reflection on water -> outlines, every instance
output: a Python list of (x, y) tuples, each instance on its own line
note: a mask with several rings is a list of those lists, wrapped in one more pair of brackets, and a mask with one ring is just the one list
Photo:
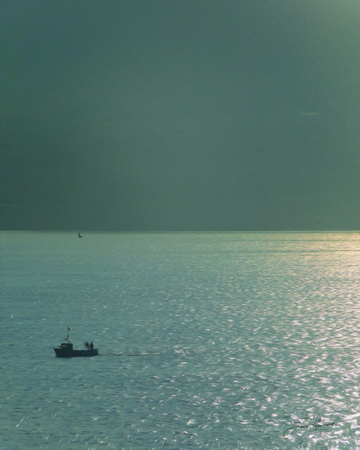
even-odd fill
[[(8, 261), (3, 292), (2, 324), (5, 366), (0, 373), (1, 395), (0, 419), (5, 427), (0, 437), (0, 448), (102, 448), (185, 448), (189, 447), (229, 449), (360, 448), (360, 414), (358, 372), (360, 368), (359, 283), (360, 234), (352, 233), (317, 233), (111, 234), (91, 234), (78, 241), (68, 234), (2, 233), (3, 252)], [(54, 358), (52, 347), (59, 344), (67, 322), (72, 326), (72, 339), (81, 345), (84, 339), (94, 340), (102, 355), (94, 358), (63, 360)]]

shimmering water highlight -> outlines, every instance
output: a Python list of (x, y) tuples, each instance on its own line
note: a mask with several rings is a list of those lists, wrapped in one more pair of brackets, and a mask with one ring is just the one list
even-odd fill
[[(266, 449), (355, 449), (360, 447), (360, 414), (358, 373), (360, 369), (360, 235), (356, 233), (268, 233), (86, 234), (79, 240), (76, 233), (27, 233), (1, 232), (1, 334), (2, 352), (0, 378), (0, 449), (35, 448), (64, 449), (143, 449), (157, 448)], [(93, 340), (101, 354), (97, 358), (57, 359), (53, 350), (65, 337), (68, 322), (74, 347), (83, 348), (84, 340)]]

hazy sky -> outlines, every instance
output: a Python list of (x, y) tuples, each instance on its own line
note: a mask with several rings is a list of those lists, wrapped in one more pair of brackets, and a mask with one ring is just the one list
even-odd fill
[(0, 229), (105, 230), (352, 230), (360, 228), (360, 2), (355, 0), (110, 0), (0, 0), (1, 10), (0, 44), (1, 56)]

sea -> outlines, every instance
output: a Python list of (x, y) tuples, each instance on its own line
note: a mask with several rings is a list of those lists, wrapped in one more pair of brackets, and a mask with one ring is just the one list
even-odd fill
[[(0, 449), (77, 449), (360, 449), (360, 234), (355, 232), (208, 233), (84, 233), (80, 240), (76, 232), (4, 232), (0, 233)], [(85, 340), (94, 343), (100, 355), (89, 358), (57, 358), (53, 349), (65, 340), (69, 328), (69, 338), (76, 348), (83, 349)]]

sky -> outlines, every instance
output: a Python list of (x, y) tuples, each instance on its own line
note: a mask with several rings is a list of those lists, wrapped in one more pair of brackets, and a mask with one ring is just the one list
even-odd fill
[(276, 231), (359, 230), (360, 225), (360, 4), (357, 0), (137, 0), (0, 0), (0, 230), (146, 231)]

